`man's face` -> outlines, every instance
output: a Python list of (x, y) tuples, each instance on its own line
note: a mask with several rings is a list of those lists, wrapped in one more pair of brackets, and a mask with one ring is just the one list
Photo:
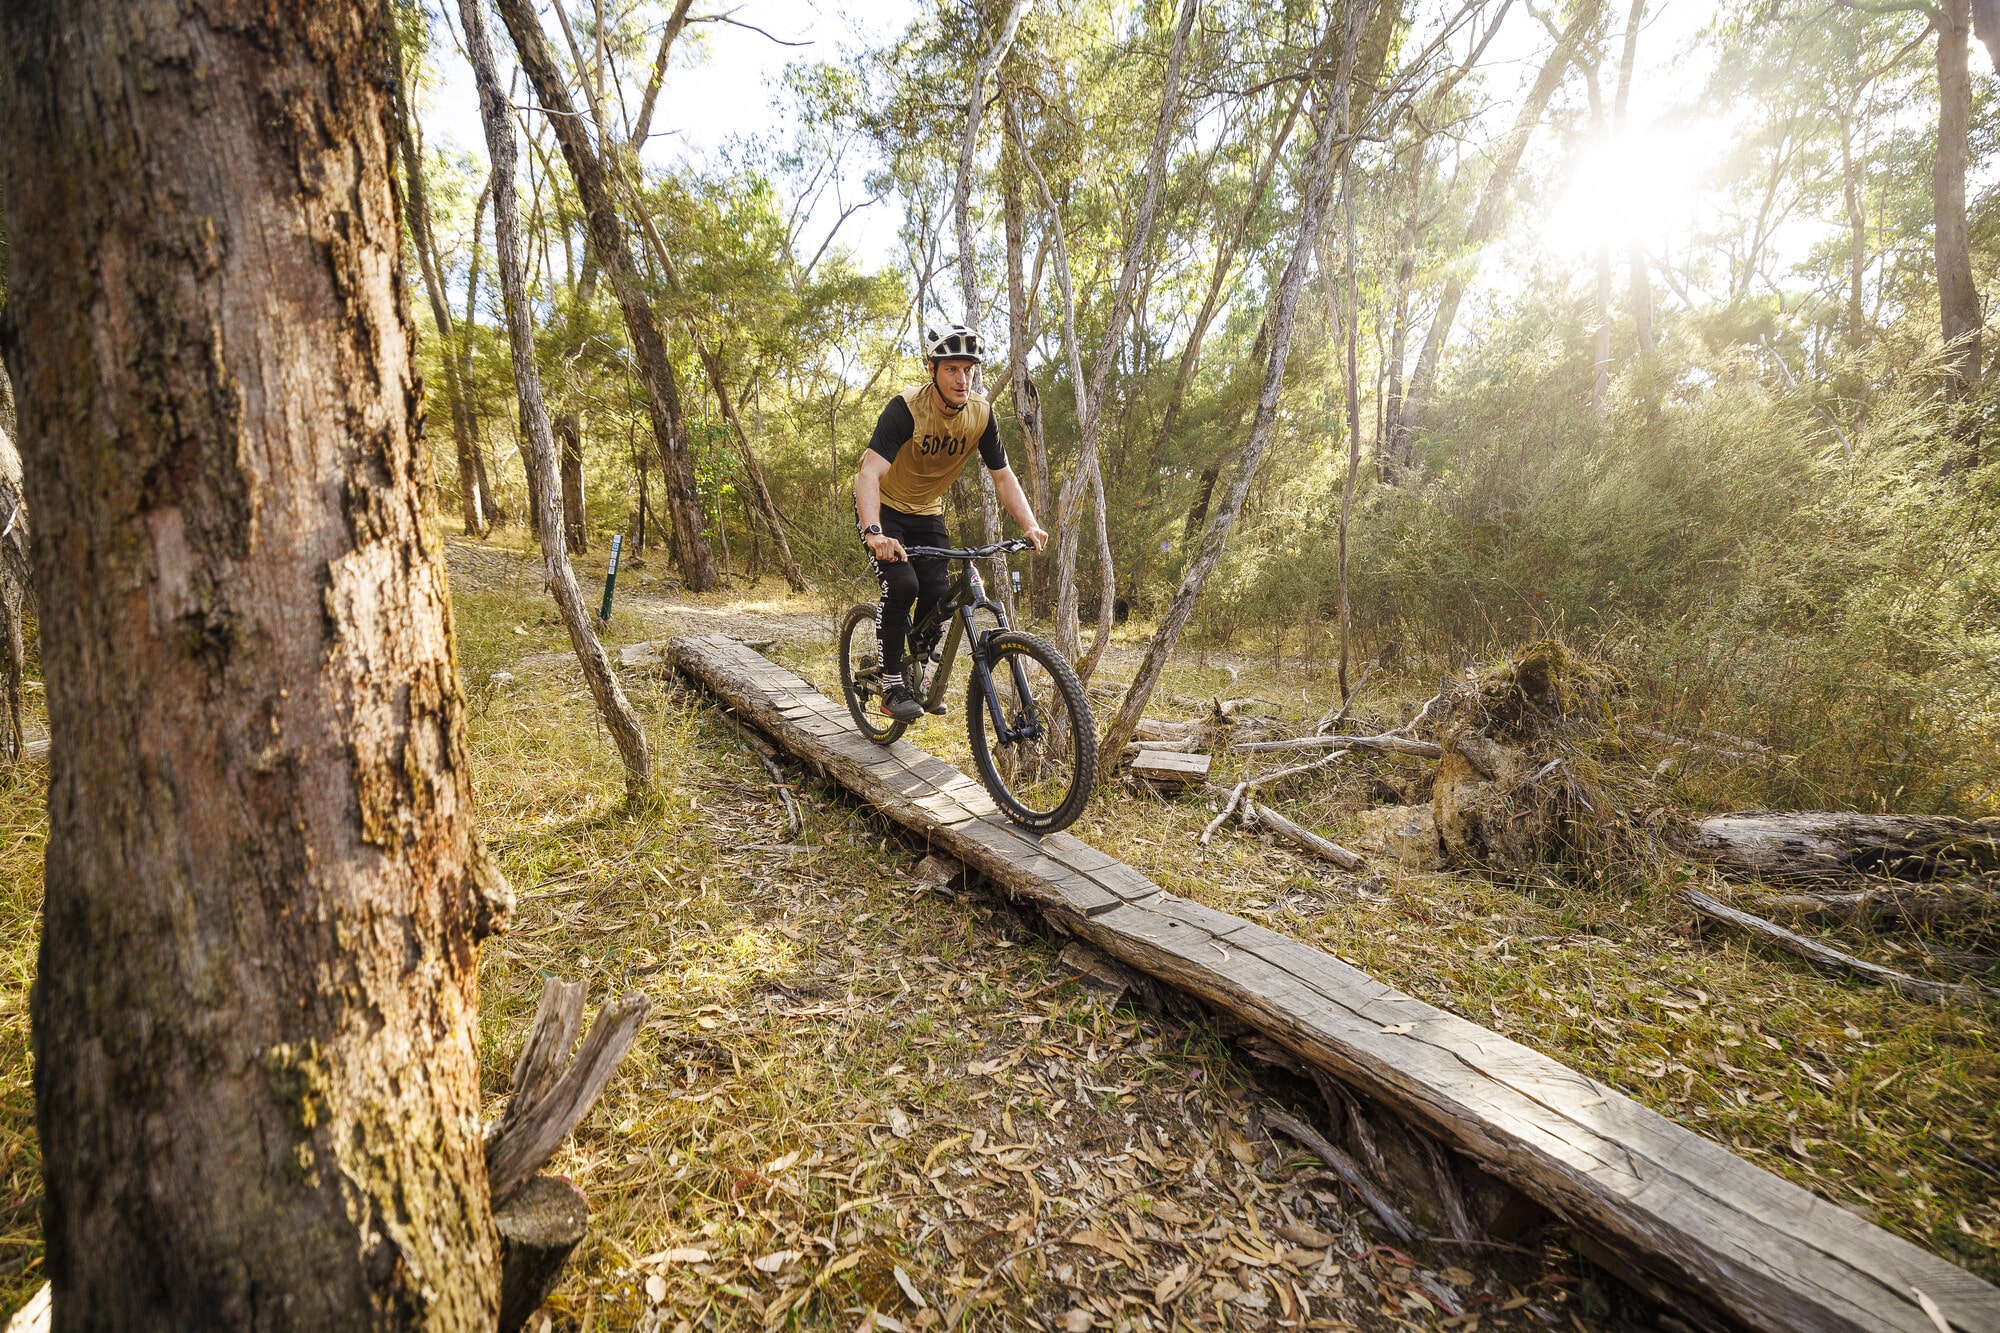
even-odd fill
[(952, 403), (961, 403), (967, 399), (971, 387), (974, 363), (967, 360), (944, 360), (936, 363), (936, 385), (945, 398)]

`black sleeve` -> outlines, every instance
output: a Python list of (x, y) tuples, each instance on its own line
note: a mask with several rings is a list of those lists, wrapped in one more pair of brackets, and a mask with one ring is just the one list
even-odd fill
[(908, 404), (898, 395), (891, 399), (880, 415), (868, 448), (893, 464), (903, 445), (911, 439), (914, 433), (914, 419)]
[(989, 420), (985, 431), (979, 441), (978, 447), (981, 458), (987, 468), (992, 471), (1003, 470), (1009, 466), (1008, 458), (1000, 439), (997, 427), (997, 414), (989, 412)]

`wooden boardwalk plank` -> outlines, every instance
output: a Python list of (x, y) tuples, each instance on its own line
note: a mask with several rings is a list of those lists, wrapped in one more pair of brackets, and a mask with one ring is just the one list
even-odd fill
[(905, 742), (878, 748), (849, 730), (844, 709), (733, 639), (712, 635), (673, 640), (668, 659), (790, 751), (987, 877), (1050, 910), (1064, 926), (1112, 957), (1226, 1011), (1467, 1155), (1625, 1259), (1751, 1329), (1936, 1332), (1914, 1293), (1926, 1294), (1962, 1333), (2000, 1333), (2000, 1291), (1945, 1261), (1753, 1165), (1606, 1086), (1497, 1033), (1405, 994), (1319, 951), (1261, 926), (1164, 892), (1139, 872), (1066, 833), (1037, 837), (1007, 823), (979, 784)]

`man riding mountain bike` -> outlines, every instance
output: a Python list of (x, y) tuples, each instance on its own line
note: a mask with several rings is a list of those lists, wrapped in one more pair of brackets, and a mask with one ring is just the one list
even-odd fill
[(944, 496), (976, 449), (992, 475), (1000, 502), (1039, 552), (1048, 541), (1006, 456), (988, 399), (972, 389), (974, 368), (983, 362), (984, 346), (978, 331), (953, 323), (941, 331), (925, 329), (923, 341), (929, 380), (892, 398), (881, 413), (867, 449), (862, 454), (854, 486), (857, 523), (882, 588), (876, 627), (886, 685), (879, 707), (882, 713), (905, 723), (923, 717), (925, 709), (905, 683), (903, 673), (911, 624), (920, 622), (949, 590), (948, 565), (942, 558), (908, 559), (904, 546), (950, 546), (950, 537), (942, 517)]

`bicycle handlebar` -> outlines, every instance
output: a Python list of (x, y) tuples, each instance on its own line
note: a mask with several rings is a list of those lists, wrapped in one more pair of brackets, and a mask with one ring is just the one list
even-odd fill
[(910, 558), (936, 558), (966, 560), (982, 559), (1001, 554), (1031, 549), (1033, 544), (1023, 538), (1010, 538), (1000, 542), (974, 548), (955, 548), (920, 546), (906, 546), (903, 553)]

